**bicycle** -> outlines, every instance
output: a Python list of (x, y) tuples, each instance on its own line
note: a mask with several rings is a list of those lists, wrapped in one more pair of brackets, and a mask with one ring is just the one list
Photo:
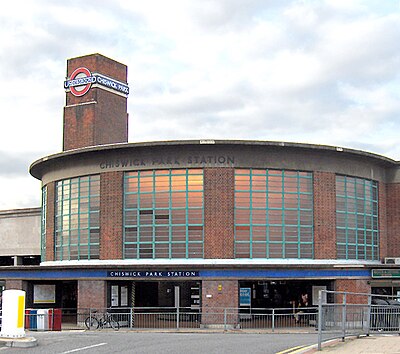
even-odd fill
[(119, 330), (120, 326), (119, 322), (115, 320), (111, 314), (107, 312), (102, 315), (99, 319), (96, 315), (97, 311), (93, 311), (91, 315), (86, 318), (85, 323), (87, 329), (92, 330), (107, 328), (112, 328), (115, 330)]

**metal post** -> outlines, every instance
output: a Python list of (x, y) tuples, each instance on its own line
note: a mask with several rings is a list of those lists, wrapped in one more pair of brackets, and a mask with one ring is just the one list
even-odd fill
[(367, 317), (367, 322), (366, 335), (369, 336), (370, 334), (371, 320), (371, 316), (372, 298), (372, 294), (368, 295), (368, 300)]
[(227, 329), (227, 310), (228, 309), (224, 308), (224, 331), (228, 330)]
[(346, 320), (347, 312), (346, 305), (347, 301), (346, 297), (346, 293), (344, 293), (343, 296), (342, 316), (342, 339), (343, 343), (345, 341), (346, 331)]
[(129, 323), (130, 321), (130, 326), (129, 326), (132, 330), (133, 324), (133, 309), (131, 306), (130, 311), (130, 319)]
[(176, 320), (176, 328), (179, 329), (179, 317), (180, 299), (180, 287), (175, 285), (174, 290), (175, 304), (177, 317)]
[(180, 317), (179, 311), (179, 307), (176, 307), (176, 327), (178, 331), (179, 329), (179, 315)]
[(136, 283), (134, 282), (132, 282), (131, 287), (131, 307), (130, 311), (131, 315), (130, 320), (130, 328), (133, 328), (135, 325), (135, 318), (134, 311), (136, 295), (135, 296), (136, 290)]
[(322, 322), (323, 318), (322, 313), (322, 294), (323, 290), (319, 290), (318, 299), (318, 351), (321, 351), (322, 349)]
[(275, 328), (275, 308), (273, 308), (272, 311), (272, 332), (274, 332)]

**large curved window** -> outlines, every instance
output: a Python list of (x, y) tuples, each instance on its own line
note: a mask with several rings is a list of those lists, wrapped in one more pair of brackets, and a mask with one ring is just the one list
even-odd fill
[(336, 221), (337, 243), (337, 259), (379, 260), (378, 214), (378, 191), (377, 182), (364, 179), (345, 176), (336, 176)]
[(125, 173), (124, 186), (124, 259), (163, 258), (203, 258), (203, 171), (196, 169), (181, 169), (179, 170), (160, 170), (129, 172)]
[(63, 180), (56, 183), (56, 217), (55, 246), (55, 260), (68, 260), (99, 259), (99, 225), (100, 203), (100, 179), (99, 175), (94, 175)]
[(313, 205), (312, 174), (307, 172), (276, 170), (246, 169), (236, 169), (235, 174), (235, 258), (313, 258)]

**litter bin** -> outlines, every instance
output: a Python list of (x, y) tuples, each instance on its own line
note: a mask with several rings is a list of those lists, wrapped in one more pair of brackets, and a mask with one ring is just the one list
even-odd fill
[(30, 309), (26, 309), (25, 312), (25, 329), (29, 329), (30, 327)]
[(41, 309), (37, 310), (37, 330), (40, 331), (44, 331), (49, 330), (49, 313), (48, 315), (49, 310), (47, 309)]
[(37, 330), (37, 310), (31, 309), (29, 311), (29, 329), (32, 330)]
[(52, 330), (57, 331), (61, 331), (62, 314), (61, 309), (55, 308), (56, 309), (49, 310), (49, 325)]

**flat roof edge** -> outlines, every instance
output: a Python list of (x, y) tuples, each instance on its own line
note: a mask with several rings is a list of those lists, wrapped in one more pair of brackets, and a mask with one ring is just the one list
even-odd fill
[(30, 165), (29, 170), (33, 177), (40, 179), (36, 171), (39, 165), (47, 161), (59, 158), (96, 152), (117, 149), (152, 147), (169, 146), (194, 145), (236, 145), (259, 146), (282, 148), (288, 148), (321, 151), (334, 152), (361, 156), (379, 161), (382, 163), (392, 165), (400, 165), (400, 162), (384, 156), (366, 151), (336, 146), (303, 143), (271, 141), (253, 140), (225, 140), (202, 139), (198, 140), (177, 140), (161, 141), (139, 142), (117, 143), (91, 146), (70, 150), (64, 151), (46, 156), (35, 161)]

